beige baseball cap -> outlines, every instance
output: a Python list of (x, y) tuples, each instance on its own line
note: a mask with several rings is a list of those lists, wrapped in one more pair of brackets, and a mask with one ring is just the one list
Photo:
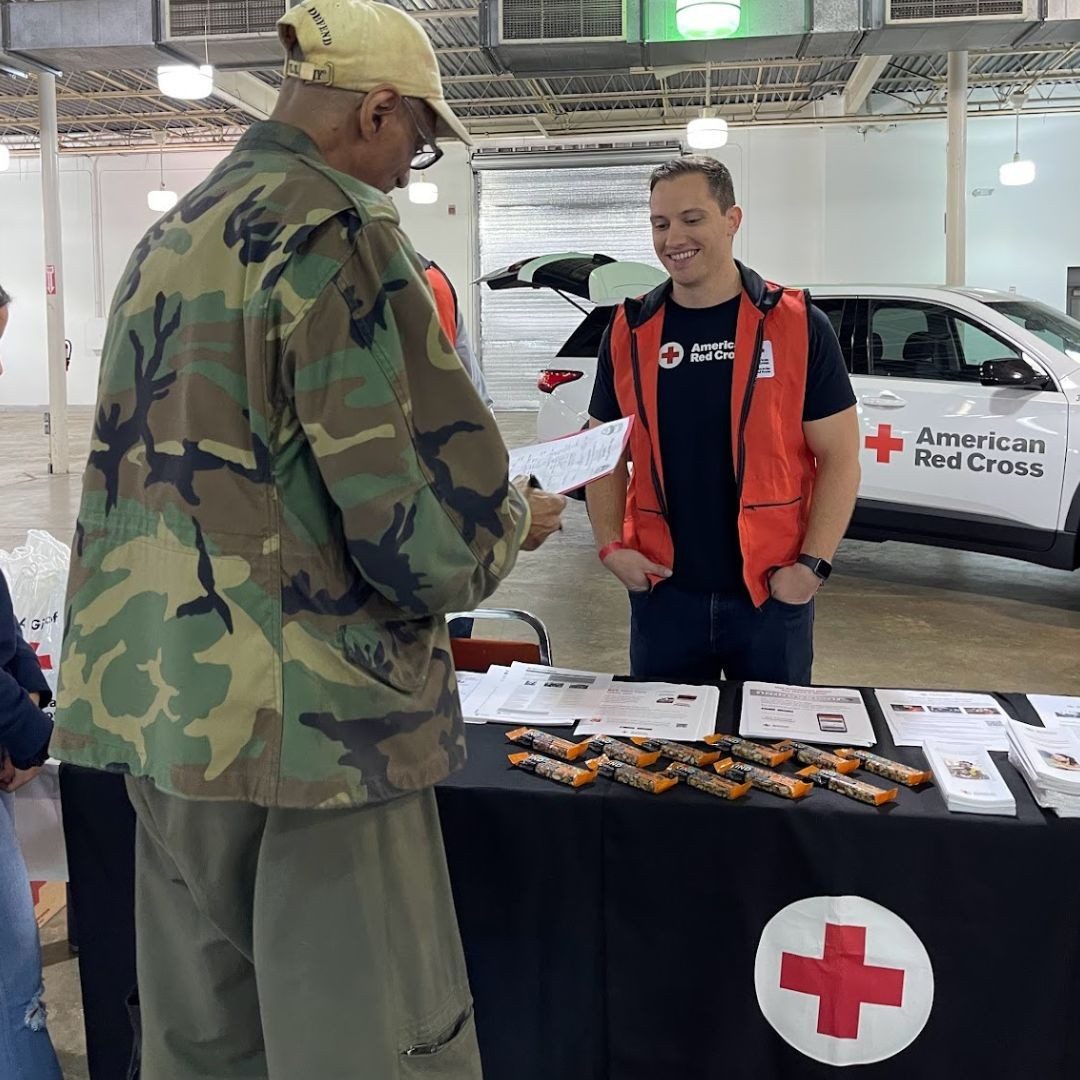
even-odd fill
[(311, 83), (363, 93), (382, 85), (391, 85), (406, 97), (424, 100), (438, 114), (438, 136), (455, 138), (472, 146), (471, 136), (445, 100), (435, 51), (423, 27), (404, 11), (372, 0), (303, 0), (279, 20), (278, 27), (283, 43), (289, 44), (284, 28), (292, 27), (304, 61), (287, 60), (284, 74)]

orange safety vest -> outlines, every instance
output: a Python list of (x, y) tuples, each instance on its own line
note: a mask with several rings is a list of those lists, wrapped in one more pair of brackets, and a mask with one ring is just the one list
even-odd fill
[(440, 323), (445, 335), (453, 347), (457, 347), (458, 305), (457, 295), (447, 275), (436, 263), (426, 260), (425, 274), (434, 295)]
[[(807, 525), (817, 465), (803, 434), (803, 414), (808, 370), (810, 301), (807, 293), (769, 284), (739, 263), (744, 286), (738, 317), (732, 391), (732, 447), (739, 497), (738, 529), (746, 586), (755, 605), (761, 607), (770, 596), (769, 577), (774, 569), (794, 563), (800, 553)], [(623, 542), (661, 566), (673, 566), (675, 550), (666, 510), (664, 471), (658, 427), (658, 387), (665, 309), (671, 286), (670, 281), (639, 300), (628, 300), (617, 310), (610, 329), (610, 349), (616, 394), (623, 416), (636, 416), (630, 439), (630, 454), (634, 467), (629, 484)]]

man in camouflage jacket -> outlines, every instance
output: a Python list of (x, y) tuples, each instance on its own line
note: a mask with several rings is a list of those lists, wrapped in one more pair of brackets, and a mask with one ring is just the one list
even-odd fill
[(307, 0), (282, 19), (289, 75), (272, 122), (255, 125), (226, 160), (141, 240), (120, 282), (103, 353), (98, 407), (73, 553), (54, 752), (70, 763), (125, 772), (138, 817), (137, 909), (144, 1080), (247, 1077), (408, 1077), (407, 1060), (439, 1054), (455, 1078), (480, 1075), (467, 986), (431, 786), (464, 764), (465, 745), (445, 613), (472, 608), (496, 589), (523, 546), (534, 547), (557, 527), (563, 500), (510, 485), (502, 437), (443, 333), (419, 262), (385, 193), (407, 182), (411, 163), (436, 159), (435, 133), (467, 137), (443, 100), (435, 56), (421, 27), (399, 11), (363, 0)]

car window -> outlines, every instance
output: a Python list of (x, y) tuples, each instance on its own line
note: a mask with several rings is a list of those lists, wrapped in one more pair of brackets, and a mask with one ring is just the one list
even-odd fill
[(1035, 301), (1017, 300), (1018, 301), (993, 302), (988, 305), (1022, 327), (1076, 360), (1080, 361), (1080, 322), (1040, 302)]
[(815, 297), (812, 302), (827, 315), (835, 333), (840, 339), (843, 319), (845, 302), (843, 298), (819, 298)]
[(957, 381), (979, 381), (982, 362), (1020, 357), (1020, 352), (972, 319), (941, 305), (918, 301), (874, 300), (871, 308), (869, 373), (878, 376)]
[(830, 297), (820, 298), (814, 297), (813, 302), (827, 317), (840, 344), (845, 363), (849, 373), (853, 371), (853, 342), (856, 302), (850, 298), (838, 297)]

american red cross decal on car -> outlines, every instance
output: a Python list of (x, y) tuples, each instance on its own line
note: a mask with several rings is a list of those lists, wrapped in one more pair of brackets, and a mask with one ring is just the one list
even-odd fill
[(891, 424), (879, 424), (877, 434), (872, 436), (866, 436), (865, 443), (866, 449), (876, 450), (876, 463), (890, 464), (892, 453), (902, 452), (905, 444), (903, 438), (895, 437), (891, 434), (893, 430)]
[(824, 955), (820, 959), (783, 952), (780, 979), (780, 988), (819, 997), (817, 1033), (839, 1039), (857, 1039), (859, 1035), (860, 1011), (863, 1004), (900, 1007), (903, 1003), (904, 970), (866, 965), (866, 927), (842, 926), (829, 923), (825, 929)]

